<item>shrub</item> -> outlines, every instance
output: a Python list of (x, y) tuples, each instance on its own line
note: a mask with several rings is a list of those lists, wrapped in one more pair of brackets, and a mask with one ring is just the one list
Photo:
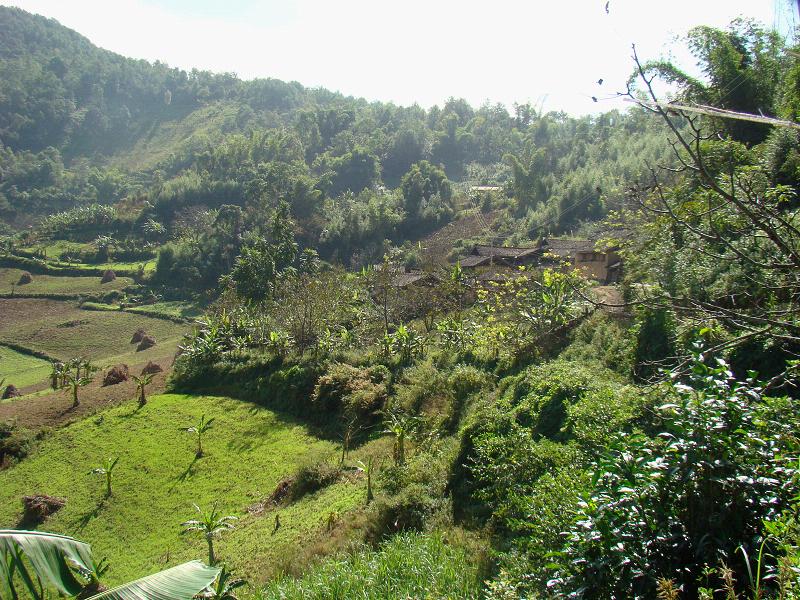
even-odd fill
[(431, 416), (440, 416), (445, 420), (449, 420), (452, 414), (454, 398), (453, 391), (450, 387), (446, 373), (439, 370), (429, 359), (405, 370), (401, 379), (396, 388), (397, 402), (405, 411), (415, 415), (423, 412)]
[(325, 413), (332, 414), (343, 411), (358, 417), (369, 419), (378, 411), (382, 409), (388, 394), (388, 386), (390, 379), (390, 372), (384, 365), (378, 365), (366, 368), (354, 367), (348, 364), (335, 362), (330, 365), (325, 372), (318, 380), (314, 388), (313, 400)]
[(348, 556), (333, 558), (314, 567), (300, 579), (292, 579), (284, 576), (273, 581), (257, 595), (257, 599), (278, 598), (289, 600), (319, 600), (333, 598), (358, 598), (364, 600), (383, 600), (389, 598), (419, 598), (463, 600), (479, 597), (481, 589), (480, 553), (454, 543), (438, 533), (428, 534), (405, 533), (392, 538), (377, 551), (365, 548)]
[(31, 450), (33, 445), (34, 437), (32, 433), (24, 429), (18, 427), (15, 422), (11, 421), (0, 422), (0, 469), (7, 467), (19, 460), (27, 456)]
[(633, 353), (634, 342), (632, 338), (632, 332), (625, 322), (603, 311), (597, 311), (577, 327), (572, 334), (571, 344), (564, 350), (560, 356), (565, 359), (581, 362), (599, 362), (607, 368), (625, 376), (630, 376), (633, 371), (634, 358)]
[[(796, 433), (798, 425), (796, 401), (766, 398), (751, 382), (734, 381), (725, 363), (710, 365), (697, 353), (691, 377), (684, 384), (675, 379), (665, 386), (666, 403), (659, 408), (661, 433), (654, 439), (639, 435), (622, 437), (594, 462), (594, 490), (582, 501), (576, 520), (570, 528), (562, 564), (553, 583), (561, 593), (582, 598), (655, 597), (659, 578), (674, 579), (688, 597), (694, 597), (707, 565), (716, 566), (722, 559), (733, 571), (736, 582), (747, 582), (749, 567), (743, 563), (740, 547), (751, 557), (758, 556), (764, 522), (775, 521), (799, 491), (795, 460), (800, 448)], [(773, 554), (766, 553), (764, 567), (774, 566)]]
[(325, 462), (302, 466), (293, 478), (287, 491), (286, 498), (290, 503), (298, 500), (305, 496), (313, 493), (336, 482), (341, 476), (342, 472), (340, 468)]
[(405, 486), (398, 494), (387, 497), (381, 497), (373, 504), (374, 516), (371, 520), (370, 530), (367, 534), (368, 540), (377, 541), (389, 535), (404, 531), (419, 531), (423, 529), (427, 518), (438, 508), (444, 504), (444, 499), (434, 499), (423, 486), (416, 484)]

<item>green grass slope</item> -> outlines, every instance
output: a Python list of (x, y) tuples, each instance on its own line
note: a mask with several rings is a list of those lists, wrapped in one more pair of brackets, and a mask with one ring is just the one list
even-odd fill
[[(79, 356), (85, 356), (97, 362), (99, 366), (121, 363), (138, 364), (153, 359), (172, 355), (186, 330), (187, 326), (160, 319), (119, 311), (94, 311), (82, 310), (73, 303), (47, 299), (32, 298), (28, 299), (0, 299), (0, 341), (37, 351), (59, 359), (68, 359)], [(156, 339), (158, 345), (137, 353), (135, 345), (129, 343), (132, 335), (140, 327)]]
[[(141, 411), (131, 403), (104, 412), (57, 431), (41, 443), (35, 454), (0, 475), (0, 528), (16, 526), (20, 517), (22, 495), (41, 493), (67, 498), (66, 507), (49, 519), (40, 529), (72, 535), (91, 544), (96, 557), (108, 557), (111, 567), (107, 575), (108, 583), (119, 583), (194, 558), (207, 559), (206, 543), (197, 535), (181, 534), (181, 522), (195, 517), (194, 503), (207, 508), (217, 501), (222, 512), (240, 517), (235, 530), (224, 535), (215, 547), (220, 558), (252, 581), (262, 580), (323, 530), (329, 514), (347, 511), (363, 501), (363, 481), (338, 483), (280, 510), (281, 528), (273, 535), (274, 519), (272, 511), (259, 516), (248, 514), (247, 507), (269, 496), (280, 479), (302, 464), (336, 457), (335, 445), (315, 438), (301, 425), (264, 408), (226, 398), (177, 395), (153, 396)], [(190, 427), (203, 414), (216, 420), (203, 441), (205, 456), (195, 460), (195, 437), (180, 428)], [(88, 473), (107, 457), (121, 457), (114, 473), (113, 496), (104, 500), (104, 479)]]
[[(15, 294), (34, 295), (61, 294), (77, 295), (82, 294), (101, 294), (116, 290), (120, 290), (132, 284), (133, 280), (126, 277), (119, 277), (115, 280), (103, 284), (100, 277), (93, 276), (81, 277), (66, 277), (34, 274), (32, 283), (22, 285), (17, 285), (14, 290)], [(18, 282), (24, 270), (11, 268), (0, 268), (0, 293), (6, 294), (12, 292), (12, 285)]]
[(6, 347), (0, 345), (0, 381), (6, 378), (6, 384), (12, 384), (19, 388), (23, 388), (34, 384), (46, 379), (51, 370), (51, 363), (45, 360), (21, 353)]

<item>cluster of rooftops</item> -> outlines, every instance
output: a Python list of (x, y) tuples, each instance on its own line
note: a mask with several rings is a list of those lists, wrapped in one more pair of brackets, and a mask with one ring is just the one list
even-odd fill
[[(520, 267), (536, 268), (553, 267), (567, 265), (580, 270), (589, 278), (603, 284), (618, 283), (622, 270), (622, 261), (614, 249), (599, 250), (593, 240), (558, 238), (545, 238), (534, 247), (508, 247), (484, 245), (475, 245), (469, 255), (459, 260), (460, 268), (473, 273), (474, 278), (480, 281), (501, 281), (513, 276), (519, 276)], [(398, 272), (393, 281), (395, 286), (404, 287), (428, 281), (431, 275), (421, 271), (410, 270), (403, 272)]]

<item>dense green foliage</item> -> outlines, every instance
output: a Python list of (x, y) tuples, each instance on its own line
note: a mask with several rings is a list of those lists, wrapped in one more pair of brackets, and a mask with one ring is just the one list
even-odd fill
[[(59, 293), (63, 277), (118, 264), (138, 282), (70, 279), (77, 289), (98, 292), (81, 312), (41, 299), (2, 299), (15, 318), (0, 317), (0, 338), (59, 354), (72, 346), (49, 329), (79, 326), (84, 337), (146, 321), (170, 353), (188, 325), (128, 313), (183, 315), (189, 295), (208, 307), (181, 341), (169, 384), (175, 391), (234, 397), (154, 396), (129, 415), (123, 406), (55, 433), (30, 457), (32, 435), (9, 424), (0, 429), (14, 499), (0, 499), (0, 514), (10, 519), (19, 497), (31, 484), (64, 488), (77, 500), (51, 520), (55, 531), (81, 526), (119, 561), (121, 538), (136, 559), (125, 570), (152, 566), (160, 553), (203, 551), (202, 540), (177, 539), (164, 519), (195, 501), (216, 513), (204, 530), (211, 563), (219, 559), (257, 579), (280, 575), (255, 596), (276, 597), (703, 598), (796, 598), (799, 562), (796, 388), (800, 347), (800, 208), (800, 139), (792, 130), (752, 122), (677, 115), (654, 106), (573, 119), (562, 113), (541, 114), (528, 105), (472, 107), (459, 98), (428, 110), (364, 101), (294, 84), (178, 70), (108, 54), (53, 22), (0, 6), (0, 135), (0, 214), (15, 228), (41, 217), (40, 226), (3, 238), (2, 263), (33, 272), (33, 281), (10, 289)], [(773, 34), (743, 20), (722, 31), (700, 26), (688, 35), (704, 79), (693, 79), (666, 62), (636, 63), (630, 95), (653, 93), (648, 76), (667, 78), (679, 100), (796, 119), (800, 102), (798, 55)], [(531, 247), (546, 237), (576, 230), (622, 256), (624, 277), (617, 289), (588, 280), (579, 270), (548, 257), (522, 268), (473, 270), (465, 263), (431, 267), (491, 239)], [(119, 460), (104, 503), (54, 465), (90, 462), (84, 437)], [(104, 341), (102, 357), (131, 356), (121, 337)], [(212, 536), (217, 516), (244, 517), (222, 538)], [(469, 222), (469, 234), (436, 247), (438, 234)], [(146, 514), (156, 526), (132, 536), (127, 522)], [(187, 468), (164, 463), (169, 450), (185, 453)], [(135, 491), (152, 494), (151, 507), (132, 504)], [(348, 551), (302, 572), (317, 555)], [(45, 305), (53, 315), (26, 314)]]
[(378, 552), (362, 550), (340, 560), (328, 562), (316, 568), (300, 580), (278, 580), (260, 591), (256, 598), (312, 599), (345, 598), (381, 599), (405, 597), (463, 599), (474, 598), (480, 590), (479, 572), (476, 557), (469, 555), (466, 548), (451, 545), (439, 534), (428, 536), (401, 534), (385, 544)]

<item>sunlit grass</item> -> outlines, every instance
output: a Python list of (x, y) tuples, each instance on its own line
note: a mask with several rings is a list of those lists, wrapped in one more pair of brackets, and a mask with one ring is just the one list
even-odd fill
[[(333, 511), (344, 513), (362, 501), (363, 491), (357, 483), (341, 482), (279, 510), (282, 526), (275, 534), (273, 513), (257, 516), (247, 514), (247, 507), (269, 496), (279, 480), (305, 463), (336, 457), (335, 444), (312, 437), (303, 425), (263, 408), (226, 398), (177, 395), (152, 396), (140, 411), (133, 402), (104, 412), (57, 431), (42, 442), (35, 454), (0, 475), (0, 528), (16, 526), (20, 516), (22, 495), (43, 493), (67, 498), (67, 505), (39, 529), (72, 535), (90, 543), (96, 556), (110, 559), (109, 584), (129, 580), (186, 560), (206, 557), (206, 544), (200, 537), (182, 534), (180, 523), (194, 516), (193, 502), (205, 508), (218, 501), (222, 513), (240, 517), (235, 530), (228, 533), (215, 545), (218, 554), (228, 565), (255, 582), (273, 572), (274, 567), (324, 530), (326, 518)], [(88, 473), (104, 459), (120, 456), (114, 473), (113, 496), (104, 500), (104, 483)], [(204, 457), (195, 458), (195, 438), (184, 430), (204, 414), (216, 420), (203, 439)]]

